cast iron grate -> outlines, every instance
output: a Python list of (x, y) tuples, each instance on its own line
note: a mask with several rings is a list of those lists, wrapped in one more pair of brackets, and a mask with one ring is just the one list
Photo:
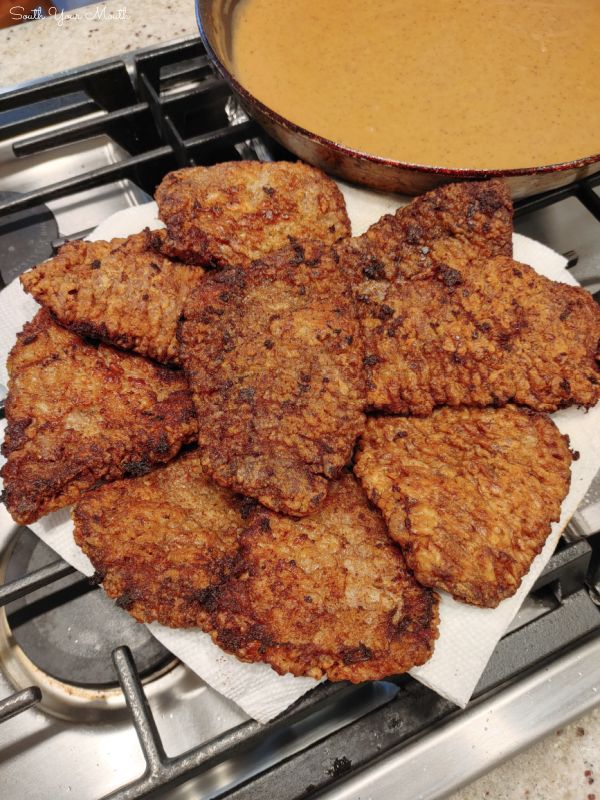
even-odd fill
[[(252, 120), (231, 125), (227, 107), (231, 94), (225, 82), (213, 73), (199, 39), (160, 47), (129, 60), (117, 59), (0, 95), (0, 141), (19, 137), (12, 150), (17, 159), (105, 133), (129, 154), (118, 162), (45, 186), (0, 206), (0, 230), (3, 217), (79, 191), (127, 178), (150, 195), (167, 171), (183, 166), (239, 159), (247, 142), (257, 136), (278, 159), (290, 156), (263, 135)], [(246, 799), (273, 796), (283, 799), (309, 797), (353, 771), (367, 765), (387, 751), (399, 747), (439, 721), (460, 713), (457, 708), (405, 675), (392, 679), (399, 690), (386, 704), (269, 769), (247, 783), (228, 791), (226, 796)], [(552, 610), (502, 638), (480, 682), (473, 703), (568, 648), (600, 632), (600, 612), (588, 592), (592, 548), (588, 542), (564, 539), (534, 588), (534, 592), (551, 592), (556, 601)], [(322, 684), (267, 726), (249, 721), (202, 745), (176, 757), (167, 757), (131, 653), (125, 644), (113, 651), (114, 664), (147, 765), (143, 777), (109, 796), (114, 800), (127, 800), (150, 796), (199, 774), (278, 727), (307, 716), (320, 706), (349, 690), (344, 685)], [(573, 196), (600, 222), (600, 199), (593, 188), (600, 184), (600, 174), (517, 203), (516, 215), (526, 214)], [(0, 588), (0, 605), (4, 605), (75, 571), (60, 560)], [(35, 685), (0, 701), (0, 723), (37, 704), (42, 695)], [(576, 251), (568, 253), (569, 267), (577, 263)], [(59, 122), (60, 129), (42, 130)]]

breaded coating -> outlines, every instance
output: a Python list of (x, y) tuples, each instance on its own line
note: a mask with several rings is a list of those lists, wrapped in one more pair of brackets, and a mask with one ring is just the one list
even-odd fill
[(212, 636), (218, 645), (245, 661), (267, 661), (280, 674), (306, 675), (319, 679), (326, 673), (329, 680), (358, 682), (379, 679), (406, 671), (430, 658), (438, 632), (438, 596), (420, 586), (408, 572), (400, 550), (389, 539), (381, 516), (368, 502), (353, 476), (346, 475), (334, 483), (325, 502), (315, 515), (298, 520), (268, 512), (256, 513), (249, 528), (242, 533), (239, 554), (229, 579), (214, 591), (212, 601)]
[(147, 472), (152, 466), (172, 459), (183, 445), (195, 439), (197, 427), (191, 398), (184, 375), (139, 357), (102, 345), (96, 347), (54, 323), (48, 311), (42, 309), (20, 334), (8, 358), (9, 390), (6, 405), (7, 430), (1, 452), (8, 459), (2, 470), (7, 508), (17, 523), (26, 524), (51, 511), (72, 503), (85, 491), (104, 481)]
[(484, 259), (500, 255), (512, 256), (512, 199), (506, 182), (498, 178), (489, 181), (456, 183), (446, 185), (415, 198), (407, 205), (398, 209), (394, 215), (385, 215), (362, 235), (344, 242), (340, 247), (348, 250), (353, 257), (358, 280), (364, 282), (364, 288), (374, 290), (371, 282), (388, 281), (398, 283), (442, 262), (449, 265), (457, 258), (463, 261), (465, 257)]
[(406, 281), (439, 265), (454, 267), (470, 259), (482, 260), (501, 255), (512, 256), (512, 202), (507, 186), (501, 179), (482, 182), (450, 184), (418, 197), (392, 215), (386, 215), (362, 236), (340, 243), (337, 247), (344, 268), (351, 277), (358, 303), (358, 312), (365, 340), (369, 405), (376, 408), (396, 408), (389, 402), (390, 388), (387, 381), (394, 379), (396, 368), (396, 354), (403, 346), (399, 320), (394, 311), (402, 305)]
[(351, 229), (343, 197), (335, 182), (318, 169), (302, 163), (239, 161), (204, 167), (186, 168), (166, 174), (155, 194), (160, 216), (167, 226), (168, 235), (162, 251), (186, 262), (217, 268), (246, 267), (253, 261), (294, 241), (312, 239), (331, 244), (350, 235)]
[(245, 524), (242, 515), (244, 507), (241, 498), (218, 486), (207, 477), (201, 466), (196, 450), (142, 477), (113, 482), (85, 494), (74, 508), (75, 540), (90, 559), (106, 593), (138, 620), (144, 622), (156, 621), (172, 627), (192, 627), (205, 625), (207, 616), (203, 603), (207, 591), (219, 581), (223, 566), (237, 551), (239, 533)]
[(551, 530), (551, 522), (559, 520), (561, 504), (569, 489), (571, 456), (567, 436), (562, 436), (548, 416), (511, 406), (500, 409), (438, 408), (429, 418), (371, 418), (359, 445), (354, 469), (373, 502), (383, 511), (391, 537), (401, 545), (407, 562), (420, 584), (450, 592), (455, 598), (474, 605), (492, 607), (515, 592)]
[(365, 397), (362, 369), (363, 351), (350, 288), (330, 250), (315, 242), (282, 249), (246, 270), (234, 269), (208, 274), (188, 300), (180, 329), (181, 355), (193, 394), (199, 425), (199, 441), (203, 466), (219, 484), (256, 499), (273, 510), (300, 516), (313, 512), (325, 496), (328, 483), (349, 460), (354, 443), (363, 426)]
[(166, 232), (147, 230), (124, 239), (92, 242), (76, 241), (65, 244), (54, 258), (23, 274), (20, 279), (23, 287), (63, 325), (83, 336), (88, 336), (149, 357), (166, 364), (177, 364), (179, 351), (176, 339), (176, 329), (186, 296), (197, 284), (203, 274), (203, 269), (172, 262), (159, 252)]
[(500, 406), (510, 402), (549, 412), (571, 405), (592, 406), (600, 399), (600, 308), (586, 290), (548, 280), (530, 267), (501, 257), (483, 262), (454, 262), (454, 267), (440, 266), (403, 284), (401, 292), (394, 290), (382, 297), (377, 325), (370, 329), (369, 343), (376, 342), (377, 355), (367, 354), (371, 382), (369, 398), (373, 406), (401, 413), (427, 415), (438, 405)]

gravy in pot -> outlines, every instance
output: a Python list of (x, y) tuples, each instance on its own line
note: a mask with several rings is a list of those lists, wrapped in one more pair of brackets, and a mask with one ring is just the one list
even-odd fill
[(508, 169), (566, 162), (600, 152), (600, 0), (430, 0), (240, 0), (235, 12), (233, 34), (233, 68), (240, 82), (264, 104), (301, 127), (349, 147), (394, 160), (451, 168)]

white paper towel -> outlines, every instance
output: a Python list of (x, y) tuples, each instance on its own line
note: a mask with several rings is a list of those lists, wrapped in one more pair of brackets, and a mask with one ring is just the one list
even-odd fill
[[(432, 660), (410, 673), (417, 679), (460, 706), (467, 703), (497, 642), (506, 629), (555, 548), (560, 534), (580, 502), (600, 465), (600, 406), (588, 411), (570, 409), (557, 413), (553, 417), (561, 431), (570, 435), (572, 448), (580, 452), (580, 459), (573, 463), (571, 489), (563, 504), (561, 521), (553, 525), (551, 536), (515, 595), (501, 603), (497, 609), (481, 609), (458, 603), (446, 594), (442, 594), (440, 612), (440, 635)], [(149, 626), (154, 636), (210, 685), (236, 703), (250, 716), (262, 722), (272, 719), (317, 683), (313, 679), (278, 675), (266, 664), (244, 664), (216, 647), (208, 635), (196, 630), (173, 630), (154, 623)], [(38, 305), (22, 291), (16, 280), (0, 294), (0, 382), (6, 384), (6, 358), (17, 333), (35, 313)], [(69, 510), (63, 509), (30, 526), (43, 540), (66, 560), (86, 575), (94, 572), (91, 564), (74, 543)], [(399, 203), (399, 197), (369, 192), (341, 184), (355, 236), (360, 234), (384, 213), (393, 212)], [(534, 267), (537, 271), (553, 279), (572, 284), (576, 283), (565, 267), (565, 259), (542, 245), (519, 235), (514, 235), (515, 258)], [(102, 223), (89, 238), (105, 239), (132, 234), (146, 227), (160, 227), (154, 202), (117, 213)], [(14, 524), (3, 507), (0, 511), (0, 527)]]

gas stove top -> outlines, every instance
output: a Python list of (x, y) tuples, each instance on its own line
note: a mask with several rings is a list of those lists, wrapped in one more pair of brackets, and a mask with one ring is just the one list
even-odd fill
[[(262, 798), (433, 798), (442, 797), (541, 736), (600, 703), (600, 481), (597, 477), (537, 584), (494, 653), (469, 706), (462, 711), (405, 675), (359, 686), (322, 684), (271, 724), (259, 725), (205, 684), (88, 581), (46, 548), (31, 531), (15, 526), (0, 506), (0, 670), (0, 778), (4, 797), (100, 799), (145, 797)], [(5, 285), (24, 270), (47, 257), (66, 239), (81, 237), (113, 212), (149, 201), (158, 182), (171, 168), (243, 158), (276, 159), (290, 157), (245, 117), (222, 80), (213, 74), (199, 40), (190, 39), (111, 60), (0, 94), (0, 278)], [(515, 229), (566, 254), (575, 277), (597, 297), (600, 287), (600, 175), (517, 204)]]

